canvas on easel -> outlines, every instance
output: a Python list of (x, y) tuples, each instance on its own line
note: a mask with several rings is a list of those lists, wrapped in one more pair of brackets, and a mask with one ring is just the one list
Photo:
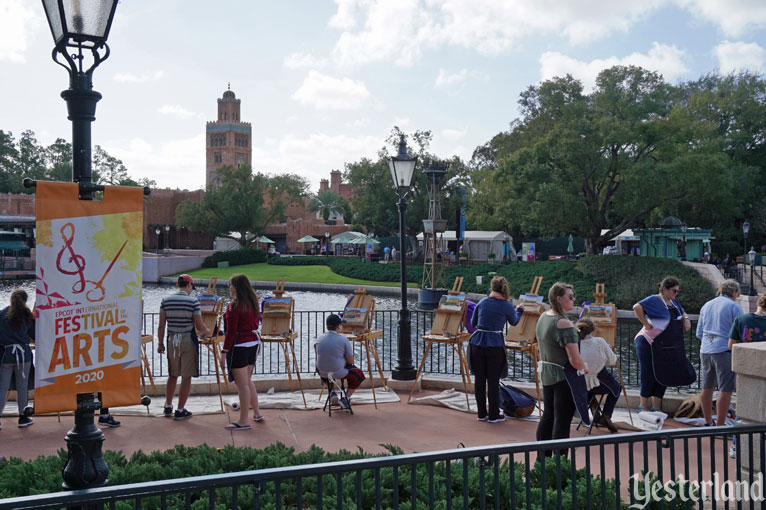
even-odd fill
[(344, 328), (347, 333), (352, 332), (360, 334), (370, 330), (375, 307), (375, 299), (366, 293), (366, 289), (362, 288), (356, 290), (344, 309), (343, 314)]
[(614, 348), (616, 336), (617, 322), (617, 311), (615, 303), (603, 303), (606, 296), (605, 287), (603, 283), (596, 283), (596, 292), (592, 295), (596, 298), (594, 303), (584, 303), (582, 316), (587, 317), (592, 320), (596, 328), (592, 335), (603, 338)]
[(465, 390), (467, 407), (471, 409), (468, 395), (471, 390), (469, 371), (463, 346), (463, 342), (469, 338), (470, 334), (464, 331), (465, 312), (467, 303), (465, 296), (461, 291), (464, 277), (457, 277), (451, 290), (444, 296), (440, 300), (438, 308), (434, 312), (434, 318), (431, 330), (423, 338), (425, 349), (413, 385), (411, 389), (408, 402), (412, 399), (413, 394), (427, 357), (434, 343), (446, 344), (457, 353), (460, 367), (461, 375)]
[(515, 326), (509, 327), (505, 338), (506, 342), (520, 343), (522, 344), (535, 342), (537, 322), (540, 316), (547, 308), (542, 302), (543, 297), (538, 294), (542, 281), (542, 276), (536, 276), (533, 281), (532, 287), (528, 293), (519, 296), (519, 304), (525, 306), (519, 323)]
[[(291, 363), (297, 377), (305, 406), (306, 402), (293, 342), (297, 335), (294, 325), (294, 298), (284, 295), (285, 280), (277, 280), (273, 295), (263, 300), (263, 307), (261, 329), (261, 341), (265, 343), (276, 343), (280, 345), (284, 356), (290, 391), (293, 389), (292, 380)], [(289, 354), (292, 353), (292, 362)]]

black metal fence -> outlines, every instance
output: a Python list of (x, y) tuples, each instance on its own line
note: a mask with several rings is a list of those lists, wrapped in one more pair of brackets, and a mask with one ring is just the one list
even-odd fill
[[(733, 427), (715, 427), (600, 436), (544, 442), (518, 443), (328, 463), (256, 470), (0, 500), (0, 510), (31, 508), (114, 508), (149, 509), (159, 508), (350, 509), (540, 509), (624, 509), (630, 504), (639, 509), (763, 508), (764, 492), (762, 474), (766, 467), (766, 424)], [(737, 458), (727, 456), (732, 433), (736, 438)]]
[[(314, 373), (315, 355), (312, 343), (324, 330), (325, 318), (333, 311), (296, 311), (295, 316), (295, 325), (298, 335), (294, 345), (300, 373)], [(615, 349), (619, 357), (625, 386), (636, 389), (640, 384), (634, 338), (641, 327), (638, 319), (620, 319), (617, 323)], [(383, 371), (391, 371), (396, 364), (396, 351), (398, 310), (379, 310), (374, 313), (373, 329), (383, 330), (383, 336), (375, 341)], [(434, 344), (425, 362), (424, 374), (459, 375), (460, 368), (455, 351), (445, 344)], [(411, 334), (413, 356), (416, 369), (422, 358), (425, 348), (422, 338), (431, 328), (434, 312), (414, 310), (411, 314), (412, 323)], [(275, 344), (267, 344), (256, 364), (255, 375), (271, 375), (286, 374), (284, 357), (281, 348)], [(509, 376), (512, 380), (529, 382), (534, 381), (534, 367), (529, 356), (519, 352), (508, 352)], [(699, 355), (700, 341), (695, 337), (696, 321), (692, 321), (692, 327), (686, 337), (687, 355), (697, 371), (698, 377), (696, 383), (684, 389), (696, 390), (700, 388), (700, 360)], [(156, 346), (152, 343), (146, 346), (154, 377), (164, 377), (167, 373), (167, 363), (165, 357), (156, 354)], [(200, 361), (200, 374), (204, 376), (216, 375), (212, 354), (204, 349)], [(158, 313), (144, 313), (143, 333), (155, 335)], [(367, 359), (358, 344), (355, 356), (357, 364), (367, 372)]]

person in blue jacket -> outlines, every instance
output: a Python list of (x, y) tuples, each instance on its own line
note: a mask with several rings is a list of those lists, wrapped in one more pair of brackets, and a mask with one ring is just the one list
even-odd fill
[(0, 311), (0, 347), (2, 347), (2, 358), (0, 362), (0, 415), (5, 407), (7, 394), (10, 387), (11, 378), (15, 376), (17, 396), (17, 403), (19, 412), (18, 427), (22, 428), (30, 425), (35, 422), (31, 417), (25, 416), (23, 412), (28, 403), (28, 383), (32, 359), (32, 352), (30, 346), (30, 338), (34, 339), (35, 332), (33, 312), (26, 306), (27, 294), (24, 290), (18, 289), (12, 292), (10, 299), (10, 306)]
[[(503, 366), (507, 363), (503, 329), (506, 322), (513, 326), (518, 324), (523, 310), (522, 305), (515, 308), (509, 300), (510, 292), (507, 280), (500, 276), (494, 276), (490, 283), (491, 293), (477, 304), (471, 319), (471, 324), (475, 329), (470, 339), (470, 356), (471, 368), (474, 373), (474, 389), (478, 412), (478, 420), (493, 423), (505, 421), (505, 416), (500, 413), (499, 390), (499, 382)], [(489, 401), (489, 409), (487, 409), (487, 396)]]

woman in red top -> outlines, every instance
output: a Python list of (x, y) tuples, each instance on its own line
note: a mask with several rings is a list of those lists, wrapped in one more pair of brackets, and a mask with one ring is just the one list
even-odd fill
[(248, 421), (248, 411), (251, 406), (254, 413), (254, 421), (259, 422), (265, 418), (260, 412), (257, 392), (252, 380), (254, 366), (261, 343), (258, 331), (260, 317), (257, 297), (247, 277), (243, 274), (232, 276), (229, 282), (229, 292), (232, 299), (224, 315), (225, 331), (225, 340), (222, 350), (221, 367), (225, 371), (224, 364), (228, 363), (230, 372), (238, 389), (240, 408), (240, 416), (238, 421), (230, 423), (225, 428), (235, 430), (246, 430), (251, 428)]

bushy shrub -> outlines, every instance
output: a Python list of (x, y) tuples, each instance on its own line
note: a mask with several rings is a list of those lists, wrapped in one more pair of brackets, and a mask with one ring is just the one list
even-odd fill
[[(229, 446), (219, 449), (205, 445), (194, 447), (178, 446), (163, 452), (136, 452), (128, 459), (122, 452), (106, 451), (104, 457), (110, 469), (109, 486), (242, 471), (342, 461), (404, 453), (399, 447), (382, 444), (389, 452), (385, 455), (374, 455), (360, 450), (329, 453), (314, 445), (300, 454), (280, 442), (262, 449)], [(436, 496), (436, 508), (445, 508), (447, 491), (451, 494), (454, 507), (462, 507), (465, 485), (469, 508), (478, 508), (483, 497), (488, 508), (510, 509), (512, 480), (517, 507), (526, 508), (538, 509), (542, 509), (541, 464), (533, 464), (527, 474), (526, 465), (491, 456), (487, 458), (454, 461), (448, 466), (443, 462), (418, 464), (413, 477), (411, 465), (398, 467), (398, 498), (400, 506), (409, 508), (414, 495), (419, 503), (428, 501), (430, 491)], [(546, 492), (545, 499), (549, 505), (561, 497), (564, 508), (586, 509), (589, 486), (593, 508), (617, 508), (615, 480), (606, 480), (605, 485), (607, 498), (602, 507), (601, 496), (601, 480), (582, 469), (576, 471), (573, 482), (570, 461), (563, 457), (558, 460), (548, 459), (545, 465)], [(0, 498), (16, 497), (60, 491), (62, 465), (66, 455), (62, 448), (57, 456), (42, 457), (26, 462), (13, 458), (0, 464)], [(318, 494), (322, 494), (323, 507), (335, 508), (338, 501), (343, 501), (343, 508), (357, 508), (357, 472), (351, 471), (341, 475), (342, 495), (337, 493), (339, 485), (335, 475), (322, 475), (322, 491), (317, 490), (318, 479), (314, 477), (302, 479), (302, 501), (307, 508), (318, 508)], [(392, 509), (394, 502), (394, 469), (389, 467), (378, 471), (366, 470), (359, 475), (361, 508), (376, 507), (376, 486), (380, 487), (380, 506)], [(274, 483), (265, 483), (259, 498), (260, 508), (296, 508), (298, 487), (295, 481), (288, 480), (280, 483), (281, 501), (277, 501), (277, 492)], [(208, 490), (190, 493), (192, 508), (209, 508), (211, 503), (217, 508), (235, 509), (231, 489), (216, 490), (212, 502)], [(238, 508), (251, 508), (253, 503), (253, 486), (241, 485), (238, 491)], [(181, 494), (166, 495), (166, 507), (183, 507), (185, 495)], [(159, 497), (143, 497), (140, 508), (160, 508), (162, 503)], [(555, 487), (557, 464), (561, 471), (561, 493)], [(494, 487), (497, 481), (498, 502), (492, 490), (481, 491), (482, 486)], [(132, 504), (126, 501), (118, 501), (115, 508), (132, 508)], [(418, 480), (412, 493), (411, 479)]]
[[(607, 294), (606, 301), (615, 303), (619, 309), (629, 310), (639, 300), (658, 291), (657, 285), (665, 276), (674, 276), (680, 279), (681, 292), (679, 300), (688, 313), (697, 313), (703, 304), (714, 296), (715, 292), (711, 284), (694, 270), (673, 259), (667, 258), (616, 256), (592, 256), (581, 258), (578, 262), (558, 261), (543, 261), (506, 264), (479, 264), (467, 266), (446, 266), (444, 272), (444, 285), (449, 288), (457, 276), (465, 277), (462, 291), (485, 294), (489, 292), (489, 271), (507, 278), (512, 297), (529, 292), (535, 276), (544, 277), (539, 292), (547, 300), (547, 291), (553, 283), (560, 281), (572, 284), (579, 304), (585, 301), (594, 301), (595, 283), (604, 283)], [(283, 257), (269, 260), (269, 264), (290, 265), (328, 265), (335, 274), (372, 281), (400, 281), (400, 264), (367, 263), (355, 258), (321, 257)], [(421, 283), (424, 266), (411, 264), (407, 266), (407, 280), (411, 283)], [(476, 276), (483, 276), (482, 285), (476, 283)]]
[(251, 248), (245, 249), (223, 251), (219, 251), (208, 257), (202, 263), (202, 268), (208, 268), (217, 267), (218, 263), (228, 261), (230, 266), (267, 262), (267, 256), (265, 251)]

